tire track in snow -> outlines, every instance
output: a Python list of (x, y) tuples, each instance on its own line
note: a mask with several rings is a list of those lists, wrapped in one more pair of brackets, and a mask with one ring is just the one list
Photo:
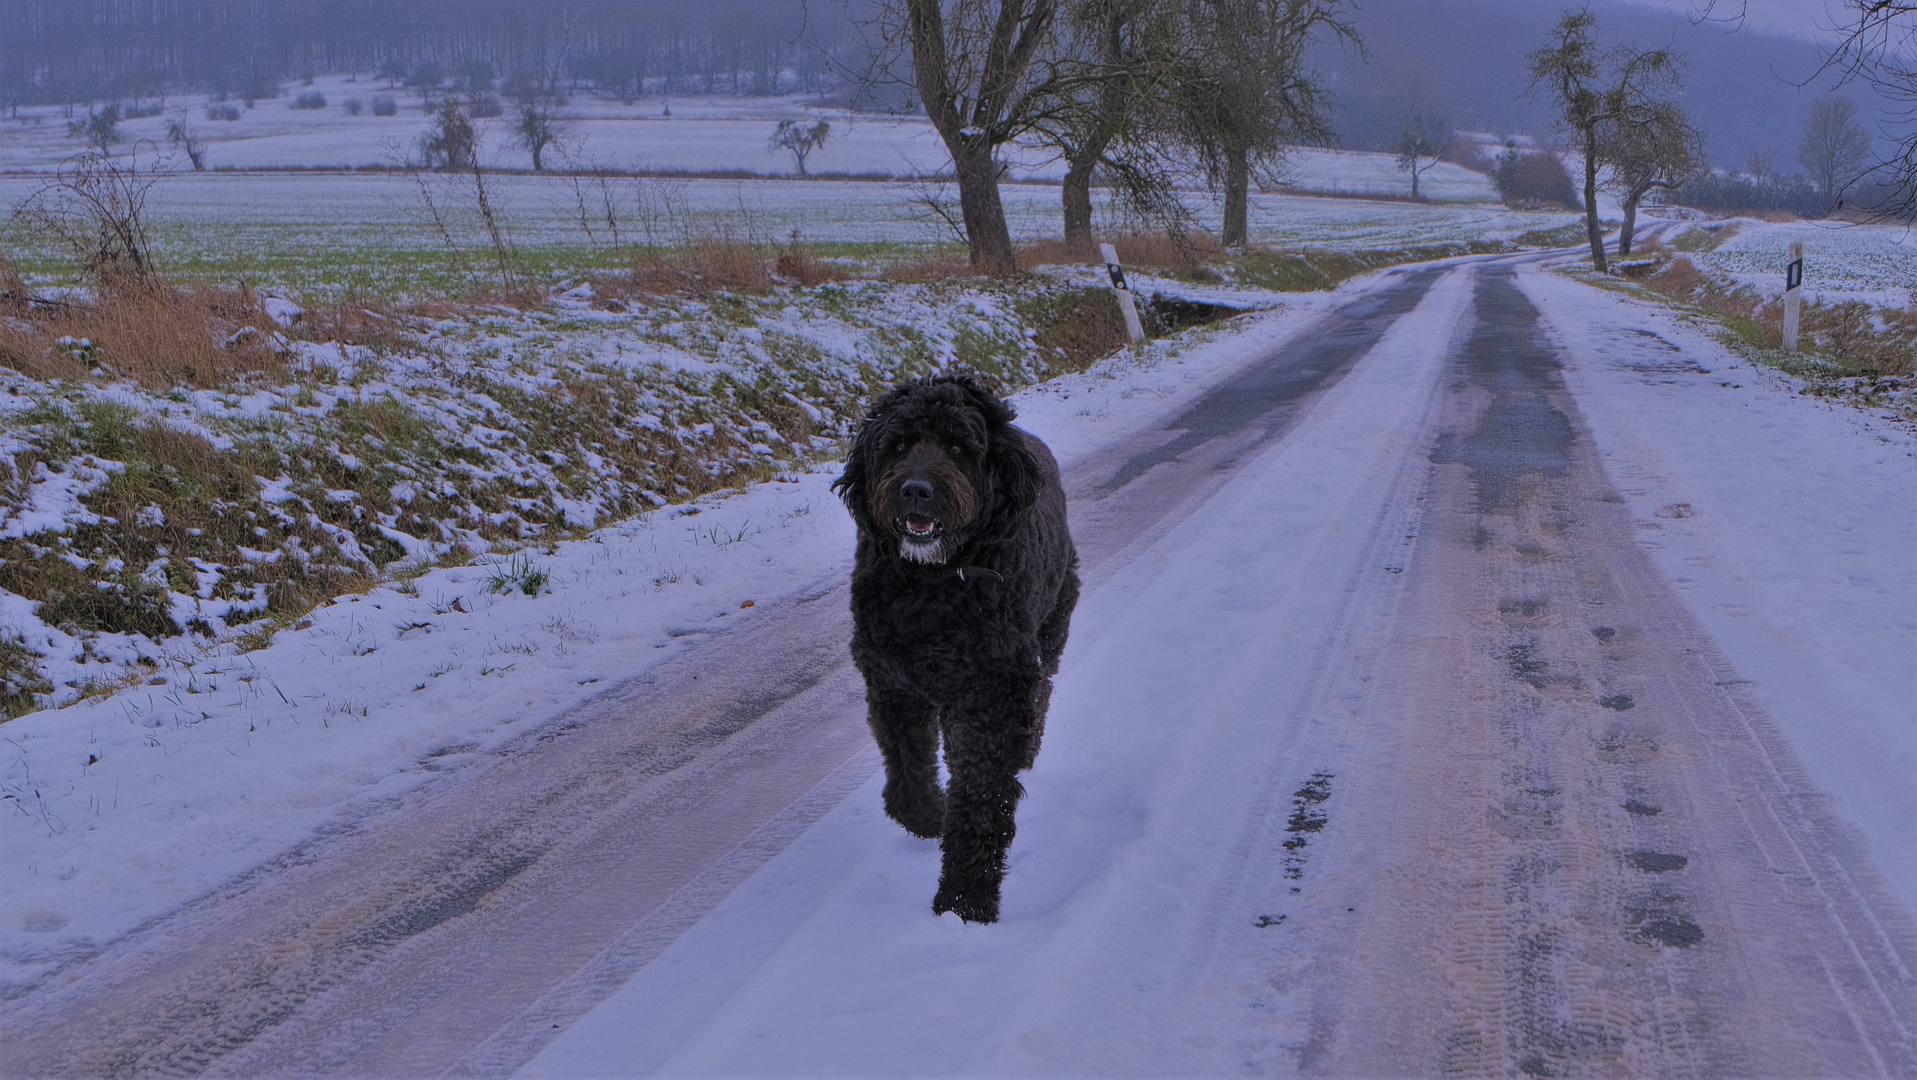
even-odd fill
[(1455, 363), (1445, 434), (1432, 452), (1432, 516), (1418, 552), (1402, 636), (1401, 725), (1391, 795), (1347, 793), (1343, 813), (1368, 819), (1332, 841), (1376, 868), (1344, 886), (1368, 914), (1349, 939), (1320, 944), (1316, 956), (1333, 972), (1298, 1062), (1325, 1075), (1917, 1076), (1908, 924), (1718, 652), (1635, 543), (1619, 497), (1605, 479), (1532, 310), (1504, 270), (1485, 270), (1477, 299), (1477, 329)]

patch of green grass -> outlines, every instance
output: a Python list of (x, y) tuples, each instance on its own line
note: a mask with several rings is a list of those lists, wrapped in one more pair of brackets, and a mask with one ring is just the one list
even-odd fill
[(1510, 249), (1502, 241), (1472, 241), (1346, 252), (1321, 249), (1278, 250), (1263, 248), (1251, 248), (1226, 261), (1232, 280), (1240, 284), (1282, 292), (1317, 291), (1331, 289), (1359, 274), (1386, 267), (1477, 254), (1501, 253)]
[(534, 565), (529, 556), (522, 554), (511, 555), (511, 559), (493, 562), (493, 572), (487, 577), (487, 584), (490, 592), (496, 595), (518, 591), (530, 597), (536, 597), (547, 587), (551, 575), (547, 569)]
[(1697, 226), (1689, 228), (1670, 242), (1672, 248), (1681, 252), (1698, 253), (1713, 251), (1738, 233), (1740, 227), (1734, 222), (1711, 226)]
[(1552, 228), (1532, 230), (1519, 235), (1517, 242), (1525, 246), (1550, 249), (1570, 247), (1584, 242), (1588, 239), (1586, 224), (1580, 221)]

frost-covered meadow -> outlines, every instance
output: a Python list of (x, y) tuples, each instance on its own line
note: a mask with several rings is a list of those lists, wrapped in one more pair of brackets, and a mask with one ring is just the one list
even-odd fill
[(1773, 223), (1734, 218), (1735, 233), (1714, 249), (1691, 255), (1700, 268), (1753, 288), (1770, 298), (1783, 293), (1792, 242), (1804, 244), (1804, 285), (1808, 299), (1830, 302), (1861, 301), (1877, 307), (1900, 308), (1917, 302), (1917, 230), (1898, 224), (1856, 225), (1833, 221)]
[[(818, 95), (606, 98), (578, 92), (560, 110), (566, 118), (558, 147), (548, 151), (549, 167), (643, 171), (787, 175), (797, 171), (790, 153), (768, 147), (768, 136), (781, 119), (831, 123), (831, 136), (807, 160), (808, 173), (887, 177), (928, 177), (948, 170), (949, 156), (924, 118), (856, 112), (823, 102)], [(322, 76), (280, 98), (258, 100), (249, 106), (193, 94), (165, 100), (160, 115), (122, 121), (122, 153), (165, 144), (168, 122), (184, 121), (206, 144), (208, 169), (268, 170), (390, 167), (408, 160), (431, 121), (417, 93), (338, 75)], [(1389, 154), (1297, 148), (1285, 179), (1306, 190), (1406, 197), (1411, 183)], [(53, 171), (80, 146), (65, 128), (70, 117), (59, 107), (25, 107), (17, 117), (0, 118), (0, 172)], [(1497, 196), (1485, 176), (1441, 162), (1421, 177), (1420, 190), (1437, 201), (1486, 202)], [(512, 142), (510, 107), (506, 116), (478, 121), (483, 165), (505, 169), (530, 169), (530, 154)], [(1062, 162), (1038, 147), (1014, 147), (1006, 156), (1013, 180), (1057, 180), (1065, 172)], [(377, 95), (394, 99), (395, 115), (378, 117), (364, 107)], [(320, 93), (328, 104), (322, 109), (292, 108), (298, 94)], [(208, 120), (208, 107), (223, 104), (238, 110), (235, 120)], [(351, 100), (364, 106), (357, 115), (346, 111)]]

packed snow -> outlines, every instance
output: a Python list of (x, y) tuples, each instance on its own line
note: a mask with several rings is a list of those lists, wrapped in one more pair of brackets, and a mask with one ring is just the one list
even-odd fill
[(1538, 272), (1519, 277), (1567, 358), (1566, 375), (1616, 488), (1626, 499), (1644, 546), (1728, 657), (1842, 817), (1859, 831), (1902, 904), (1917, 912), (1917, 627), (1917, 439), (1908, 428), (1869, 412), (1799, 394), (1790, 378), (1740, 359), (1700, 327), (1664, 309)]

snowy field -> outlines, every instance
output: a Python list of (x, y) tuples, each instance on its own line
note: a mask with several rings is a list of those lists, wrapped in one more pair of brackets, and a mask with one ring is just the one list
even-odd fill
[[(444, 258), (447, 236), (464, 251), (486, 250), (486, 226), (477, 212), (470, 178), (369, 173), (172, 173), (150, 189), (147, 207), (161, 258), (217, 277), (238, 275), (295, 287), (360, 280), (377, 285), (428, 259)], [(953, 201), (950, 186), (901, 182), (660, 179), (501, 175), (486, 180), (488, 194), (509, 241), (527, 253), (554, 253), (556, 262), (593, 266), (595, 259), (614, 259), (632, 243), (680, 244), (687, 236), (706, 234), (765, 244), (783, 244), (796, 236), (807, 242), (919, 246), (955, 242), (952, 230), (922, 201), (928, 192)], [(1248, 223), (1253, 241), (1279, 246), (1358, 250), (1484, 239), (1508, 239), (1575, 220), (1566, 213), (1514, 211), (1492, 203), (1420, 204), (1253, 193)], [(1059, 188), (1045, 184), (1007, 184), (1000, 190), (1013, 236), (1019, 240), (1054, 238), (1063, 233)], [(31, 273), (37, 260), (58, 261), (50, 240), (16, 224), (6, 236)], [(16, 206), (44, 185), (44, 177), (0, 176), (0, 206)], [(1217, 228), (1219, 203), (1203, 193), (1186, 195), (1200, 225)], [(1103, 225), (1124, 229), (1105, 207)], [(439, 214), (427, 211), (422, 181)]]
[(1783, 293), (1792, 242), (1804, 244), (1804, 288), (1809, 299), (1829, 302), (1862, 301), (1879, 307), (1900, 308), (1917, 303), (1917, 230), (1903, 225), (1851, 225), (1833, 221), (1774, 223), (1737, 219), (1738, 232), (1716, 249), (1688, 256), (1699, 268), (1753, 287), (1768, 297)]
[[(549, 150), (549, 165), (643, 171), (734, 171), (781, 176), (796, 171), (790, 153), (768, 149), (767, 138), (780, 120), (829, 121), (832, 136), (806, 160), (808, 172), (908, 177), (937, 174), (949, 168), (949, 156), (924, 118), (891, 117), (820, 106), (818, 96), (642, 98), (629, 103), (579, 93), (561, 110), (570, 118), (557, 151)], [(122, 121), (128, 152), (140, 141), (163, 144), (168, 121), (184, 119), (193, 133), (207, 142), (210, 169), (340, 168), (398, 164), (411, 153), (431, 122), (416, 93), (387, 89), (377, 80), (326, 76), (248, 109), (238, 100), (239, 120), (206, 120), (209, 99), (202, 95), (168, 99), (160, 116)], [(1298, 149), (1287, 179), (1308, 189), (1360, 194), (1409, 195), (1411, 183), (1389, 154)], [(31, 107), (0, 121), (0, 172), (53, 170), (82, 146), (67, 130), (69, 116), (62, 107)], [(1439, 201), (1489, 201), (1496, 197), (1487, 177), (1441, 162), (1421, 177), (1420, 191)], [(512, 144), (510, 101), (507, 116), (479, 121), (484, 163), (501, 168), (530, 169), (530, 154)], [(1058, 179), (1064, 164), (1036, 147), (1008, 153), (1014, 179)], [(394, 116), (349, 115), (345, 102), (392, 95), (399, 107)], [(293, 109), (295, 94), (321, 92), (329, 103), (325, 109)]]

